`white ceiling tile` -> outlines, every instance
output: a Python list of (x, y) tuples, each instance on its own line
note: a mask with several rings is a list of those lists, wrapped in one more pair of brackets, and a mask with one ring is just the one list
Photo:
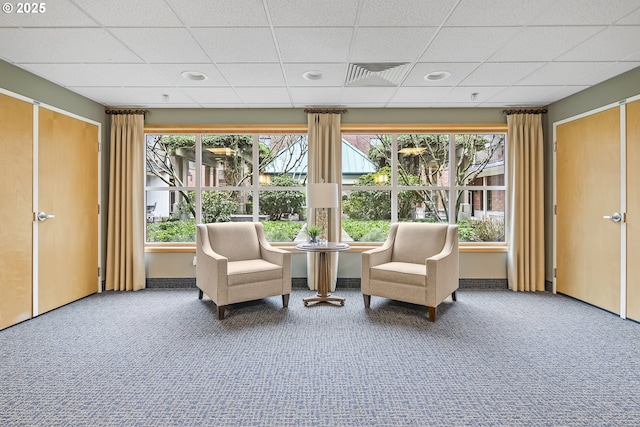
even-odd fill
[(431, 103), (436, 102), (449, 92), (452, 89), (449, 87), (400, 87), (390, 100), (390, 103), (398, 104), (399, 103), (415, 104), (420, 103)]
[(103, 86), (142, 87), (154, 86), (163, 87), (174, 86), (171, 82), (154, 70), (152, 66), (145, 64), (85, 64), (85, 69), (91, 72), (102, 76), (102, 80), (99, 84)]
[(37, 35), (42, 40), (55, 47), (57, 51), (62, 51), (64, 56), (59, 62), (100, 62), (107, 63), (140, 62), (140, 58), (132, 52), (113, 36), (103, 29), (91, 29), (81, 28), (65, 29), (50, 29), (33, 29), (33, 34)]
[(512, 62), (508, 63), (484, 63), (459, 84), (462, 86), (497, 86), (512, 85), (541, 67), (546, 63), (540, 62)]
[[(422, 53), (435, 32), (436, 28), (430, 27), (416, 28), (418, 27), (396, 28), (374, 28), (368, 27), (364, 28), (360, 27), (356, 31), (354, 40), (349, 59), (353, 62), (414, 62)], [(402, 45), (402, 50), (397, 47)]]
[(610, 66), (610, 63), (600, 62), (555, 62), (544, 65), (534, 73), (518, 82), (519, 85), (528, 86), (561, 86), (571, 84), (582, 84), (584, 77), (591, 73), (602, 71)]
[(261, 108), (266, 109), (285, 108), (292, 108), (292, 104), (290, 103), (252, 103), (250, 104), (246, 104), (247, 109), (248, 108)]
[[(136, 96), (136, 101), (145, 104), (164, 104), (168, 105), (176, 103), (179, 104), (184, 104), (195, 101), (190, 97), (179, 89), (175, 88), (140, 87), (135, 88), (131, 88), (131, 92)], [(168, 101), (164, 101), (164, 95), (168, 95)]]
[(104, 85), (104, 76), (100, 73), (95, 72), (91, 67), (84, 64), (26, 64), (22, 67), (35, 74), (46, 78), (62, 86), (100, 86)]
[(626, 27), (609, 27), (594, 36), (578, 46), (558, 58), (559, 61), (614, 61), (622, 59), (640, 52), (640, 26)]
[(218, 64), (219, 69), (231, 86), (244, 86), (248, 87), (255, 86), (284, 86), (285, 82), (282, 69), (279, 63), (244, 63), (240, 64)]
[(44, 6), (44, 12), (40, 13), (17, 13), (18, 2), (5, 2), (2, 3), (12, 5), (13, 9), (11, 13), (3, 13), (0, 19), (2, 27), (6, 25), (21, 27), (97, 27), (98, 23), (93, 19), (68, 0), (57, 0), (54, 2), (19, 2), (21, 5), (36, 5), (39, 12), (40, 6)]
[[(444, 96), (440, 100), (441, 102), (454, 103), (468, 103), (468, 105), (481, 103), (491, 99), (494, 96), (504, 90), (506, 87), (501, 87), (457, 87), (452, 89)], [(472, 100), (472, 94), (477, 93), (477, 98)]]
[(592, 26), (590, 27), (530, 27), (526, 28), (517, 34), (504, 46), (493, 55), (489, 60), (493, 62), (510, 61), (551, 61), (601, 30), (605, 27)]
[[(441, 86), (446, 86), (450, 87), (458, 84), (480, 65), (480, 63), (424, 63), (416, 63), (412, 70), (410, 71), (402, 85), (407, 87), (424, 86), (434, 87)], [(430, 81), (424, 78), (426, 74), (437, 71), (446, 71), (451, 73), (451, 76), (443, 80)]]
[(91, 0), (73, 0), (78, 6), (92, 16), (103, 26), (132, 27), (160, 27), (181, 26), (182, 24), (178, 18), (164, 1), (160, 1), (154, 2), (152, 6), (148, 2), (142, 1), (120, 0), (99, 1)]
[(266, 2), (272, 22), (274, 26), (291, 26), (302, 27), (325, 26), (353, 26), (356, 21), (357, 1), (333, 0), (311, 1), (296, 1), (294, 5), (291, 0), (266, 0)]
[(275, 31), (283, 62), (347, 62), (353, 30), (349, 28), (276, 28)]
[(534, 24), (539, 25), (608, 25), (614, 23), (633, 11), (639, 8), (638, 0), (621, 0), (589, 1), (586, 5), (584, 0), (563, 0), (561, 1), (555, 1), (548, 5), (544, 13), (535, 20)]
[[(228, 83), (213, 64), (196, 64), (186, 63), (184, 64), (151, 64), (152, 67), (176, 86), (196, 86), (200, 87), (213, 86), (228, 86)], [(203, 81), (196, 81), (185, 79), (181, 74), (186, 71), (192, 71), (202, 73), (206, 75), (207, 79)]]
[[(194, 108), (194, 101), (189, 101), (191, 102), (183, 104), (179, 103), (170, 103), (172, 102), (166, 103), (167, 102), (159, 103), (146, 103), (143, 108), (172, 108), (174, 109), (179, 108), (181, 109)], [(196, 105), (195, 105), (196, 108), (198, 106)], [(215, 108), (219, 108), (221, 107), (217, 107)]]
[(175, 12), (181, 19), (184, 24), (189, 27), (201, 27), (249, 26), (268, 26), (268, 21), (264, 9), (262, 0), (234, 0), (232, 5), (226, 0), (167, 0)]
[(472, 27), (468, 28), (445, 28), (441, 29), (434, 41), (419, 61), (421, 62), (476, 62), (485, 60), (501, 48), (510, 39), (521, 30), (519, 27)]
[(398, 88), (392, 87), (345, 87), (342, 95), (341, 104), (350, 103), (385, 103), (389, 101)]
[(131, 88), (107, 87), (69, 87), (69, 89), (86, 97), (102, 104), (106, 106), (110, 106), (114, 107), (126, 105), (138, 105), (136, 96), (132, 93)]
[(191, 32), (209, 56), (214, 63), (225, 62), (278, 62), (279, 60), (272, 37), (271, 31), (267, 28), (192, 28)]
[(189, 87), (185, 87), (180, 90), (193, 99), (198, 103), (203, 104), (214, 104), (218, 103), (231, 104), (242, 104), (243, 102), (232, 88), (215, 88), (207, 87), (201, 88)]
[(621, 25), (640, 25), (640, 8), (636, 10), (637, 11), (631, 13), (617, 22), (616, 23), (616, 24)]
[[(345, 83), (347, 63), (306, 63), (302, 64), (294, 63), (285, 63), (284, 66), (287, 82), (289, 86), (340, 86)], [(318, 80), (308, 80), (303, 77), (303, 74), (309, 71), (318, 71), (322, 73), (322, 79)]]
[(363, 26), (371, 26), (382, 27), (397, 26), (401, 27), (408, 26), (437, 26), (441, 25), (446, 17), (456, 4), (458, 0), (442, 0), (435, 2), (430, 2), (422, 0), (402, 0), (402, 7), (396, 2), (385, 0), (361, 0), (358, 18), (358, 25)]
[(289, 94), (286, 88), (248, 88), (236, 88), (236, 91), (239, 97), (247, 104), (264, 104), (268, 103), (275, 104), (282, 104), (291, 102)]
[(640, 62), (617, 62), (615, 63), (604, 63), (605, 67), (599, 67), (596, 69), (591, 69), (585, 70), (587, 74), (571, 83), (577, 85), (594, 85), (619, 75), (638, 67), (640, 67)]
[(26, 32), (18, 28), (0, 28), (0, 58), (10, 62), (18, 63), (33, 62), (56, 62), (64, 59), (70, 62), (68, 56), (53, 46), (42, 40), (42, 38), (31, 30)]
[(248, 106), (242, 103), (227, 104), (223, 102), (218, 102), (214, 103), (203, 103), (199, 104), (201, 108), (222, 109), (226, 108), (229, 109), (247, 108)]
[(496, 24), (512, 26), (514, 25), (519, 26), (530, 24), (533, 19), (546, 11), (549, 5), (556, 0), (494, 0), (488, 1), (466, 0), (461, 0), (452, 14), (447, 21), (446, 26), (495, 26)]
[(484, 99), (490, 102), (511, 103), (516, 103), (530, 105), (538, 102), (549, 92), (561, 89), (561, 87), (531, 86), (512, 86), (514, 87), (507, 88), (495, 94)]
[(120, 40), (146, 62), (154, 63), (209, 62), (211, 61), (187, 29), (181, 28), (114, 28), (109, 30)]
[(318, 88), (316, 87), (312, 88), (304, 87), (295, 87), (290, 89), (293, 102), (296, 105), (302, 105), (306, 106), (315, 105), (338, 105), (341, 97), (342, 87), (322, 87)]

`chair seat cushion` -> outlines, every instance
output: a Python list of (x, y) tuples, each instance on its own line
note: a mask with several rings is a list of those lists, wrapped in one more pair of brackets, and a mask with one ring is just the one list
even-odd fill
[(283, 268), (280, 266), (261, 259), (250, 259), (252, 260), (230, 261), (227, 266), (228, 280), (229, 286), (240, 285), (248, 283), (252, 283), (276, 279), (281, 279), (283, 276)]
[(410, 263), (404, 262), (390, 262), (375, 266), (370, 268), (370, 279), (398, 283), (403, 283), (422, 287), (426, 286), (426, 277), (427, 273), (426, 266), (423, 264)]

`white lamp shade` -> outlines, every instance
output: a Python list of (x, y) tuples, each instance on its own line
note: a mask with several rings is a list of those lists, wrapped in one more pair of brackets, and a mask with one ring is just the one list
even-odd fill
[(335, 208), (339, 206), (338, 191), (338, 185), (335, 183), (309, 183), (307, 189), (307, 206), (310, 208)]

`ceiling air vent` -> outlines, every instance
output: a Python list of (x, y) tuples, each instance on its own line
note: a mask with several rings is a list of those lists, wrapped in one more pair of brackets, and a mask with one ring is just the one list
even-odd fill
[(352, 86), (379, 87), (390, 86), (398, 86), (408, 70), (409, 63), (351, 63), (348, 68), (345, 86)]

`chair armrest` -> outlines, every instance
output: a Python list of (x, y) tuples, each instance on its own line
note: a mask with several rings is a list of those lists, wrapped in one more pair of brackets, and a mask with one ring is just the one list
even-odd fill
[(202, 226), (198, 225), (197, 229), (196, 260), (196, 285), (217, 304), (226, 305), (228, 277), (227, 278), (228, 266), (228, 258), (216, 253), (212, 248), (210, 243), (206, 226)]
[(436, 306), (452, 293), (459, 288), (459, 256), (458, 245), (457, 226), (451, 226), (448, 231), (447, 238), (445, 245), (441, 252), (425, 260), (427, 271), (427, 300), (432, 306)]

